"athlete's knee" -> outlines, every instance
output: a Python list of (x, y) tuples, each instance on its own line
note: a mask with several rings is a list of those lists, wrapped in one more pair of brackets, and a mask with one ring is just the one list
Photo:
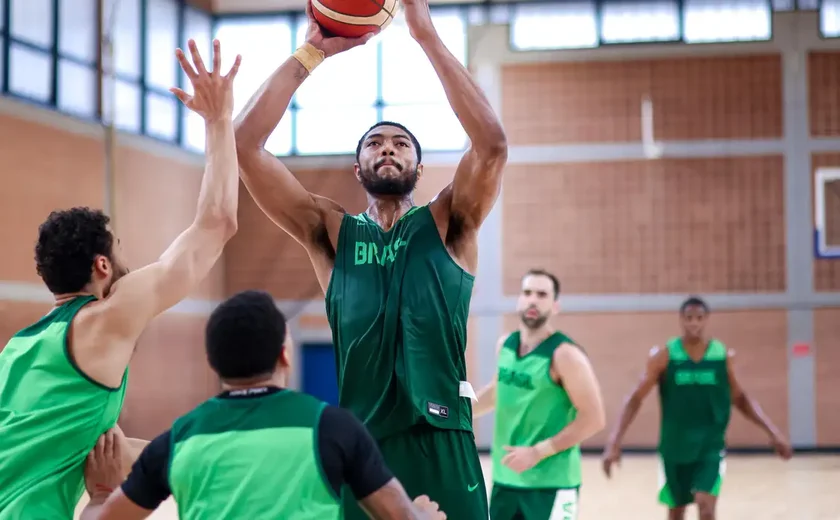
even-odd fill
[(685, 516), (685, 511), (686, 509), (684, 505), (679, 507), (669, 509), (668, 514), (668, 520), (684, 520)]
[(695, 502), (698, 508), (698, 515), (700, 520), (715, 520), (716, 497), (706, 493), (695, 493)]

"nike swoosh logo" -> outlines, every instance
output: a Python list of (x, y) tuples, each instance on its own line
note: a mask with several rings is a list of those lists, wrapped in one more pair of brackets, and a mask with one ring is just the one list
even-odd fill
[(468, 492), (471, 492), (478, 488), (478, 483), (475, 484), (470, 486), (468, 486)]

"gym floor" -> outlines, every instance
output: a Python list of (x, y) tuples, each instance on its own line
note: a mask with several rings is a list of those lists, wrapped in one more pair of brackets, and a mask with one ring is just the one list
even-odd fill
[[(737, 456), (731, 454), (727, 459), (726, 475), (718, 510), (718, 520), (840, 520), (840, 456), (822, 455), (798, 455), (788, 462), (766, 455)], [(658, 460), (652, 455), (627, 455), (612, 481), (607, 481), (601, 472), (599, 459), (593, 455), (584, 457), (584, 485), (582, 489), (579, 520), (665, 520), (665, 511), (656, 501), (658, 489)], [(148, 518), (155, 520), (177, 520), (177, 513), (174, 502), (170, 501)], [(489, 478), (491, 466), (489, 457), (485, 455), (482, 460), (485, 474)], [(686, 519), (696, 519), (696, 512), (691, 510)], [(558, 515), (550, 520), (562, 520)]]

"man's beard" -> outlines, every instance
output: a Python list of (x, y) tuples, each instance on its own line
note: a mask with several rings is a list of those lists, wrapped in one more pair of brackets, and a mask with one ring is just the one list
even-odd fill
[[(361, 169), (360, 176), (361, 183), (366, 192), (374, 196), (393, 196), (400, 197), (405, 196), (413, 192), (416, 186), (419, 176), (417, 168), (415, 168), (409, 172), (398, 177), (383, 177), (378, 175), (375, 170), (376, 166), (372, 169)], [(397, 168), (402, 173), (403, 166), (394, 163), (393, 167)]]
[(529, 329), (537, 329), (544, 325), (548, 319), (548, 315), (540, 315), (534, 318), (529, 317), (525, 315), (525, 311), (520, 315), (522, 324)]
[(113, 285), (126, 275), (129, 274), (129, 269), (124, 267), (114, 265), (114, 273), (109, 285), (105, 288), (104, 293), (105, 297), (109, 296)]

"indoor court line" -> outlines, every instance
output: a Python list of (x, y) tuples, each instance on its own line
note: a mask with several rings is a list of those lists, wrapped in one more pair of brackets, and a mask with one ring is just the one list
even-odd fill
[[(727, 467), (718, 509), (718, 520), (840, 520), (840, 457), (829, 455), (796, 455), (788, 463), (769, 455), (730, 455), (727, 459)], [(583, 483), (578, 520), (662, 520), (666, 518), (665, 509), (657, 503), (658, 485), (658, 459), (652, 455), (626, 455), (612, 481), (607, 481), (600, 469), (600, 461), (597, 456), (585, 455), (583, 465)], [(149, 518), (153, 520), (177, 520), (177, 509), (171, 500)], [(490, 475), (491, 463), (488, 455), (482, 455), (482, 465), (486, 477)], [(685, 520), (695, 520), (697, 510), (691, 509)], [(564, 520), (558, 513), (550, 520)], [(489, 492), (491, 479), (486, 478)]]

